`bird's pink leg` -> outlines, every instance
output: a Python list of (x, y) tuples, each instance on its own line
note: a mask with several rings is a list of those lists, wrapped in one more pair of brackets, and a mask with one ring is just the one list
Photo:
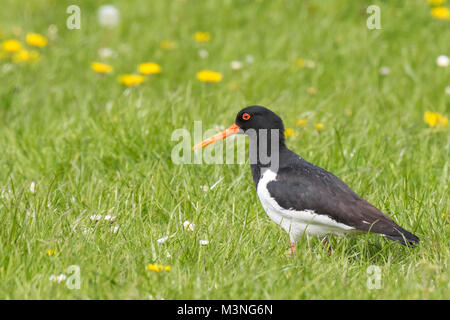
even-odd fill
[(289, 253), (292, 255), (294, 255), (296, 252), (295, 242), (290, 242), (290, 249)]

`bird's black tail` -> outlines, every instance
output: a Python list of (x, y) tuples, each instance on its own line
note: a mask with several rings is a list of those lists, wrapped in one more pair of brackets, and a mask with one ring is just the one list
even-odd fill
[(389, 239), (397, 242), (403, 245), (413, 247), (421, 241), (418, 237), (404, 229), (398, 226), (397, 226), (393, 228), (396, 232), (392, 234), (386, 234), (385, 237)]

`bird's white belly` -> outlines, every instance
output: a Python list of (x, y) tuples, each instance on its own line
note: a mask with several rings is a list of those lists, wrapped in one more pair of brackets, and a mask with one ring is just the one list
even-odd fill
[(296, 241), (302, 237), (305, 234), (317, 236), (324, 236), (330, 234), (344, 235), (355, 229), (353, 227), (337, 222), (329, 217), (328, 216), (316, 214), (313, 209), (311, 209), (300, 211), (292, 209), (288, 209), (282, 208), (270, 194), (267, 188), (267, 184), (272, 181), (275, 181), (277, 174), (271, 170), (267, 169), (263, 174), (258, 184), (257, 191), (258, 196), (264, 209), (268, 215), (274, 222), (282, 227), (289, 234), (291, 241)]

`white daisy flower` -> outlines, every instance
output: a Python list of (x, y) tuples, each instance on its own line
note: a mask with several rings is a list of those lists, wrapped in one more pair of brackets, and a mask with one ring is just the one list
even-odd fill
[(233, 61), (230, 63), (231, 69), (236, 70), (238, 70), (242, 69), (243, 66), (242, 62), (238, 61)]
[(305, 63), (305, 67), (311, 69), (315, 68), (316, 65), (314, 61), (310, 60), (306, 60)]
[(14, 65), (9, 63), (5, 63), (2, 67), (2, 71), (5, 75), (6, 74), (13, 70), (14, 66)]
[(35, 181), (31, 182), (30, 188), (30, 192), (35, 193), (36, 193), (37, 187), (35, 182), (33, 182)]
[(195, 225), (189, 221), (185, 221), (183, 224), (185, 230), (190, 231), (192, 231), (193, 232), (195, 228)]
[(87, 235), (93, 232), (95, 230), (91, 228), (84, 228), (83, 233), (83, 234)]
[(26, 214), (28, 217), (35, 218), (36, 215), (34, 211), (27, 211)]
[(386, 66), (382, 66), (379, 71), (380, 75), (386, 76), (390, 74), (390, 68)]
[(100, 25), (107, 27), (115, 27), (119, 23), (120, 15), (119, 11), (115, 6), (111, 5), (104, 5), (99, 8), (98, 13), (98, 18)]
[(62, 274), (58, 275), (51, 275), (49, 278), (49, 280), (55, 282), (59, 283), (66, 280), (66, 275)]
[(55, 24), (51, 24), (48, 28), (48, 35), (51, 40), (55, 40), (57, 38), (58, 28)]
[(114, 222), (116, 220), (116, 216), (114, 216), (107, 214), (109, 215), (105, 215), (104, 220), (111, 222)]
[(167, 241), (169, 237), (167, 236), (157, 239), (157, 243), (160, 243), (161, 244)]
[(450, 63), (450, 58), (447, 56), (445, 55), (441, 55), (437, 57), (436, 62), (439, 67), (448, 67)]
[(102, 219), (102, 215), (92, 215), (91, 217), (90, 215), (90, 220), (93, 221), (100, 221)]
[(66, 280), (66, 275), (62, 274), (60, 274), (59, 277), (59, 282)]
[(111, 226), (111, 232), (116, 233), (118, 232), (119, 228), (119, 226), (117, 225), (115, 226)]
[(100, 48), (98, 51), (98, 53), (99, 57), (104, 58), (109, 58), (113, 56), (114, 55), (114, 51), (112, 49), (108, 48)]
[(200, 49), (198, 52), (198, 53), (200, 57), (200, 58), (204, 59), (208, 57), (209, 56), (209, 52), (208, 51), (204, 49)]
[(205, 246), (209, 244), (209, 241), (207, 240), (199, 240), (199, 244), (203, 246)]

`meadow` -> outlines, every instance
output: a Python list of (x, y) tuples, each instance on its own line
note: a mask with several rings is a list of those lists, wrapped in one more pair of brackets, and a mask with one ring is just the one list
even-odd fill
[[(425, 0), (395, 1), (243, 1), (146, 0), (112, 1), (3, 0), (0, 15), (0, 44), (13, 39), (34, 53), (16, 57), (13, 48), (0, 54), (0, 299), (448, 299), (450, 295), (450, 243), (449, 158), (450, 68), (437, 64), (437, 57), (450, 54), (450, 20), (432, 15), (433, 4)], [(349, 238), (330, 237), (333, 254), (316, 238), (303, 238), (297, 245), (297, 255), (288, 256), (289, 236), (270, 220), (259, 203), (248, 164), (174, 164), (171, 158), (173, 130), (182, 128), (193, 131), (195, 121), (202, 121), (204, 130), (230, 126), (240, 108), (256, 104), (268, 107), (285, 119), (287, 145), (307, 160), (333, 172), (358, 193), (422, 240), (416, 248), (408, 248), (373, 234)], [(117, 26), (101, 26), (97, 13), (102, 4), (112, 4), (121, 12)], [(366, 8), (371, 4), (379, 5), (381, 29), (368, 29)], [(67, 29), (68, 5), (80, 7), (81, 29)], [(139, 74), (138, 65), (152, 61), (150, 74), (134, 78), (134, 85), (119, 77), (124, 74)], [(80, 289), (70, 289), (66, 282), (74, 265), (79, 267)], [(211, 69), (221, 76), (210, 83), (198, 79), (197, 72)], [(370, 285), (374, 269), (379, 275), (375, 288)], [(46, 39), (36, 36), (34, 46), (26, 34), (37, 33)], [(449, 1), (438, 6), (450, 7)]]

